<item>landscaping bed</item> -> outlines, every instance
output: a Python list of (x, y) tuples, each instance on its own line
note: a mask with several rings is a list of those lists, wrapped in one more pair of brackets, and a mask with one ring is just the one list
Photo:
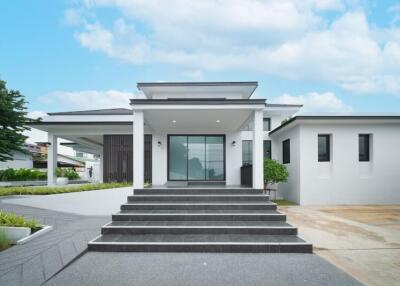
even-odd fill
[(0, 187), (0, 196), (19, 195), (45, 195), (65, 193), (77, 192), (97, 190), (106, 189), (117, 188), (131, 186), (133, 183), (100, 183), (98, 184), (87, 184), (75, 186), (51, 187)]
[(34, 219), (28, 220), (21, 216), (16, 215), (13, 213), (7, 213), (1, 210), (0, 211), (0, 251), (4, 250), (14, 244), (22, 244), (48, 231), (53, 227), (49, 226), (45, 226), (40, 224)]

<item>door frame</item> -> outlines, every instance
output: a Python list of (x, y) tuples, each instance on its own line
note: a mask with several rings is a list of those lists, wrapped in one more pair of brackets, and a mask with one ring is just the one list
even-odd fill
[[(224, 134), (167, 134), (167, 181), (186, 182), (221, 182), (226, 181), (226, 135)], [(170, 161), (170, 137), (173, 136), (186, 136), (187, 138), (190, 136), (218, 136), (223, 138), (223, 166), (224, 174), (222, 179), (218, 180), (189, 180), (188, 177), (188, 166), (186, 169), (186, 180), (170, 179), (169, 165)], [(188, 152), (189, 151), (187, 147), (187, 154)], [(187, 155), (187, 159), (188, 161), (188, 157)]]

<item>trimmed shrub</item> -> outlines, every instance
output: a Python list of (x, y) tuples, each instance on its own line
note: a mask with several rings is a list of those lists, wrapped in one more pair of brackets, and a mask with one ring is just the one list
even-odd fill
[(65, 177), (71, 180), (79, 179), (79, 175), (78, 174), (75, 170), (66, 168), (58, 168), (57, 167), (56, 172), (57, 177)]
[(11, 246), (11, 242), (10, 241), (7, 237), (5, 233), (6, 232), (4, 232), (0, 230), (0, 251), (2, 251), (10, 247)]
[(9, 168), (4, 170), (0, 170), (0, 181), (20, 181), (41, 180), (46, 180), (47, 178), (47, 172), (32, 168), (28, 169), (29, 168), (23, 168), (17, 169)]
[(55, 187), (49, 187), (45, 186), (41, 187), (0, 187), (0, 196), (17, 195), (48, 195), (53, 194), (66, 193), (86, 191), (106, 189), (117, 188), (131, 186), (133, 183), (101, 183), (97, 184), (87, 184), (75, 186)]

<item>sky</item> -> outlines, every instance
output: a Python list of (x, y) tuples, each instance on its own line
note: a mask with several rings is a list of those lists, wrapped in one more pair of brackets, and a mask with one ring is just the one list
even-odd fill
[(259, 86), (254, 96), (267, 99), (268, 103), (287, 103), (304, 104), (303, 112), (400, 112), (400, 1), (314, 0), (198, 0), (46, 0), (28, 1), (14, 0), (0, 3), (0, 79), (7, 81), (8, 88), (21, 90), (29, 102), (28, 109), (31, 115), (41, 115), (45, 112), (120, 107), (128, 107), (129, 99), (138, 94), (136, 83), (152, 81), (259, 81)]

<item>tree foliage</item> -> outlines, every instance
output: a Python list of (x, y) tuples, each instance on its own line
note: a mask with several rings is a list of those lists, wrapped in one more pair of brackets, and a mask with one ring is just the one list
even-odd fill
[(30, 129), (24, 124), (29, 120), (26, 116), (27, 114), (25, 105), (26, 105), (25, 97), (18, 91), (14, 90), (8, 90), (5, 81), (0, 80), (0, 161), (5, 161), (14, 159), (12, 155), (13, 151), (19, 151), (25, 153), (24, 143), (27, 136), (23, 135), (22, 132)]
[(280, 164), (278, 161), (270, 159), (266, 159), (264, 162), (264, 180), (267, 185), (282, 182), (286, 182), (289, 175), (289, 173), (284, 165)]

